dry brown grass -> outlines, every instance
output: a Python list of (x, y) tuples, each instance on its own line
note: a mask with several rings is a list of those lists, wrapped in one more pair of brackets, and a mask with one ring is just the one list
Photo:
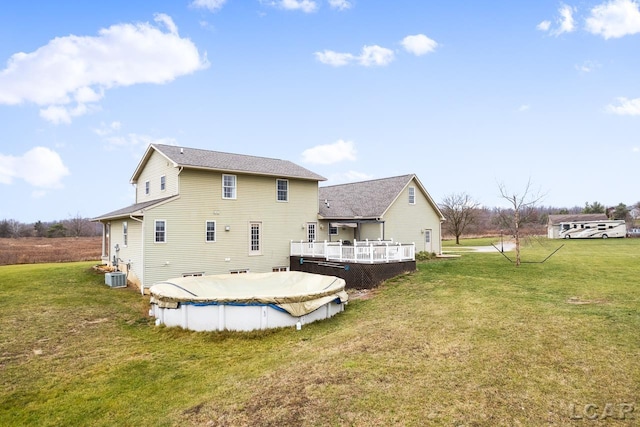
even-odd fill
[(86, 261), (99, 260), (101, 257), (101, 237), (79, 237), (77, 238), (0, 238), (0, 265), (26, 264), (60, 262)]

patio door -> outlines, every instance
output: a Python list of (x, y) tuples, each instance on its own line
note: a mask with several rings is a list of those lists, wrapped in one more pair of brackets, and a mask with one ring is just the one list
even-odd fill
[(317, 224), (315, 223), (307, 223), (307, 232), (308, 242), (312, 242), (316, 241), (316, 236), (317, 238), (316, 232), (316, 228)]
[(424, 244), (425, 242), (424, 250), (429, 253), (433, 253), (432, 246), (432, 230), (430, 229), (425, 229), (424, 232)]

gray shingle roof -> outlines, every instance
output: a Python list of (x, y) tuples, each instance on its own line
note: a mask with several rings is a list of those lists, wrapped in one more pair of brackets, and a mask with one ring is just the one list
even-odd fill
[(151, 146), (164, 155), (178, 166), (206, 169), (228, 172), (245, 173), (290, 178), (296, 178), (317, 181), (326, 181), (324, 177), (313, 172), (290, 161), (277, 159), (229, 153), (200, 149), (158, 144), (153, 144)]
[[(413, 174), (353, 183), (322, 187), (319, 188), (320, 209), (320, 215), (325, 218), (341, 219), (358, 217), (367, 218), (377, 218), (382, 217), (384, 213), (409, 182), (414, 178)], [(324, 203), (326, 198), (328, 205)]]
[(107, 213), (93, 219), (93, 221), (97, 221), (102, 220), (109, 219), (126, 217), (135, 213), (141, 210), (163, 202), (176, 196), (172, 196), (168, 197), (139, 203)]

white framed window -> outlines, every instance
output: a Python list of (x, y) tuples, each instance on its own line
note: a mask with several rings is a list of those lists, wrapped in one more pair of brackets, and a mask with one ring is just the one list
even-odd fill
[(206, 221), (206, 234), (205, 238), (206, 242), (215, 242), (216, 240), (216, 222), (214, 221)]
[(166, 189), (166, 176), (164, 175), (160, 177), (160, 189), (161, 191), (165, 191)]
[(128, 225), (127, 221), (123, 221), (122, 225), (123, 237), (123, 246), (125, 246), (125, 248), (128, 244)]
[(273, 267), (272, 269), (272, 272), (284, 272), (289, 271), (289, 267), (285, 266), (281, 266), (277, 267)]
[(145, 181), (145, 194), (148, 195), (150, 194), (150, 181)]
[(288, 200), (289, 181), (285, 179), (277, 179), (276, 182), (277, 201), (280, 202), (287, 202)]
[(262, 251), (262, 241), (261, 237), (262, 231), (262, 222), (249, 222), (249, 233), (250, 238), (249, 245), (249, 255), (261, 255)]
[(222, 195), (223, 199), (237, 199), (237, 179), (236, 175), (222, 174)]
[(229, 273), (232, 274), (244, 274), (249, 273), (249, 269), (237, 269), (235, 270), (230, 270)]
[(329, 235), (338, 235), (338, 227), (329, 225)]
[(199, 277), (204, 276), (204, 272), (191, 272), (189, 273), (184, 273), (183, 272), (182, 277)]
[(409, 187), (408, 190), (408, 200), (410, 205), (414, 205), (415, 203), (415, 187)]
[(155, 228), (155, 242), (158, 243), (165, 243), (166, 241), (166, 221), (164, 220), (156, 220), (154, 230)]

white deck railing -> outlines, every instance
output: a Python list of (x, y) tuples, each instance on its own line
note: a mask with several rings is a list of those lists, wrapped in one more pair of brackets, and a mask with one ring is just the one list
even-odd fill
[(406, 261), (415, 261), (415, 243), (407, 244), (395, 243), (391, 241), (354, 241), (353, 244), (344, 244), (341, 242), (319, 242), (291, 241), (291, 256), (323, 258), (329, 261), (364, 263), (382, 263)]

